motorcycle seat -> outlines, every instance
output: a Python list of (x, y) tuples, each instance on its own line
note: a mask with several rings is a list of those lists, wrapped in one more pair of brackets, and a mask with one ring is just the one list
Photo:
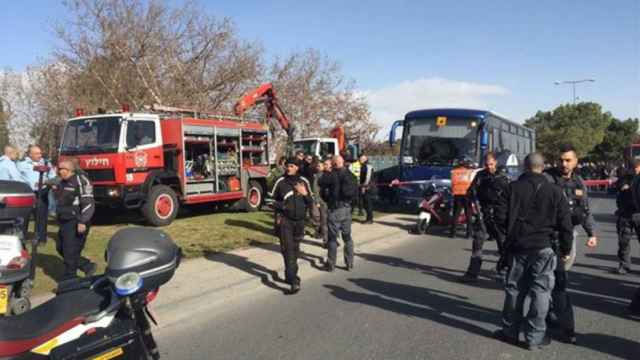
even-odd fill
[(109, 289), (94, 289), (85, 288), (63, 293), (21, 315), (4, 317), (0, 317), (0, 357), (17, 355), (28, 351), (54, 338), (64, 332), (83, 322), (87, 316), (97, 313), (108, 306), (111, 297)]

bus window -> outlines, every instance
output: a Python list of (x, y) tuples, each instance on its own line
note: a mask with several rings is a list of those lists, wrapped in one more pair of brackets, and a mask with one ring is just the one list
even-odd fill
[(493, 151), (494, 147), (494, 131), (490, 131), (488, 132), (489, 138), (488, 150)]

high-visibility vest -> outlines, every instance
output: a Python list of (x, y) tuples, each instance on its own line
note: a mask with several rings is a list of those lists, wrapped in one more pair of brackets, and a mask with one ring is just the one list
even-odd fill
[(452, 192), (454, 196), (465, 196), (473, 180), (476, 170), (463, 167), (456, 167), (451, 172), (451, 180)]
[(358, 161), (354, 161), (350, 166), (350, 170), (351, 172), (358, 180), (359, 182), (361, 170), (362, 164)]

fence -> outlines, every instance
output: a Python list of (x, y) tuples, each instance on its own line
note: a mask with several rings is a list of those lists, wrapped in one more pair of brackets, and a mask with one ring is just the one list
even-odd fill
[(587, 186), (589, 192), (593, 192), (608, 193), (614, 191), (617, 180), (615, 177), (610, 179), (588, 180), (584, 180), (584, 185)]
[(369, 156), (368, 159), (370, 165), (377, 171), (378, 171), (394, 166), (398, 164), (398, 156)]

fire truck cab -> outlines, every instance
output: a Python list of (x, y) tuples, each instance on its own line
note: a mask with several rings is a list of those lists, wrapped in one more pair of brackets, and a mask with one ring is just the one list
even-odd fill
[(231, 202), (249, 211), (259, 210), (263, 202), (269, 165), (268, 142), (268, 127), (264, 122), (226, 115), (213, 115), (199, 116), (195, 113), (185, 116), (185, 112), (159, 113), (123, 113), (80, 116), (71, 119), (66, 123), (60, 148), (60, 158), (76, 158), (80, 167), (87, 175), (94, 187), (94, 194), (97, 204), (116, 208), (139, 209), (150, 224), (157, 226), (169, 225), (176, 216), (181, 204), (195, 204), (217, 202)]

